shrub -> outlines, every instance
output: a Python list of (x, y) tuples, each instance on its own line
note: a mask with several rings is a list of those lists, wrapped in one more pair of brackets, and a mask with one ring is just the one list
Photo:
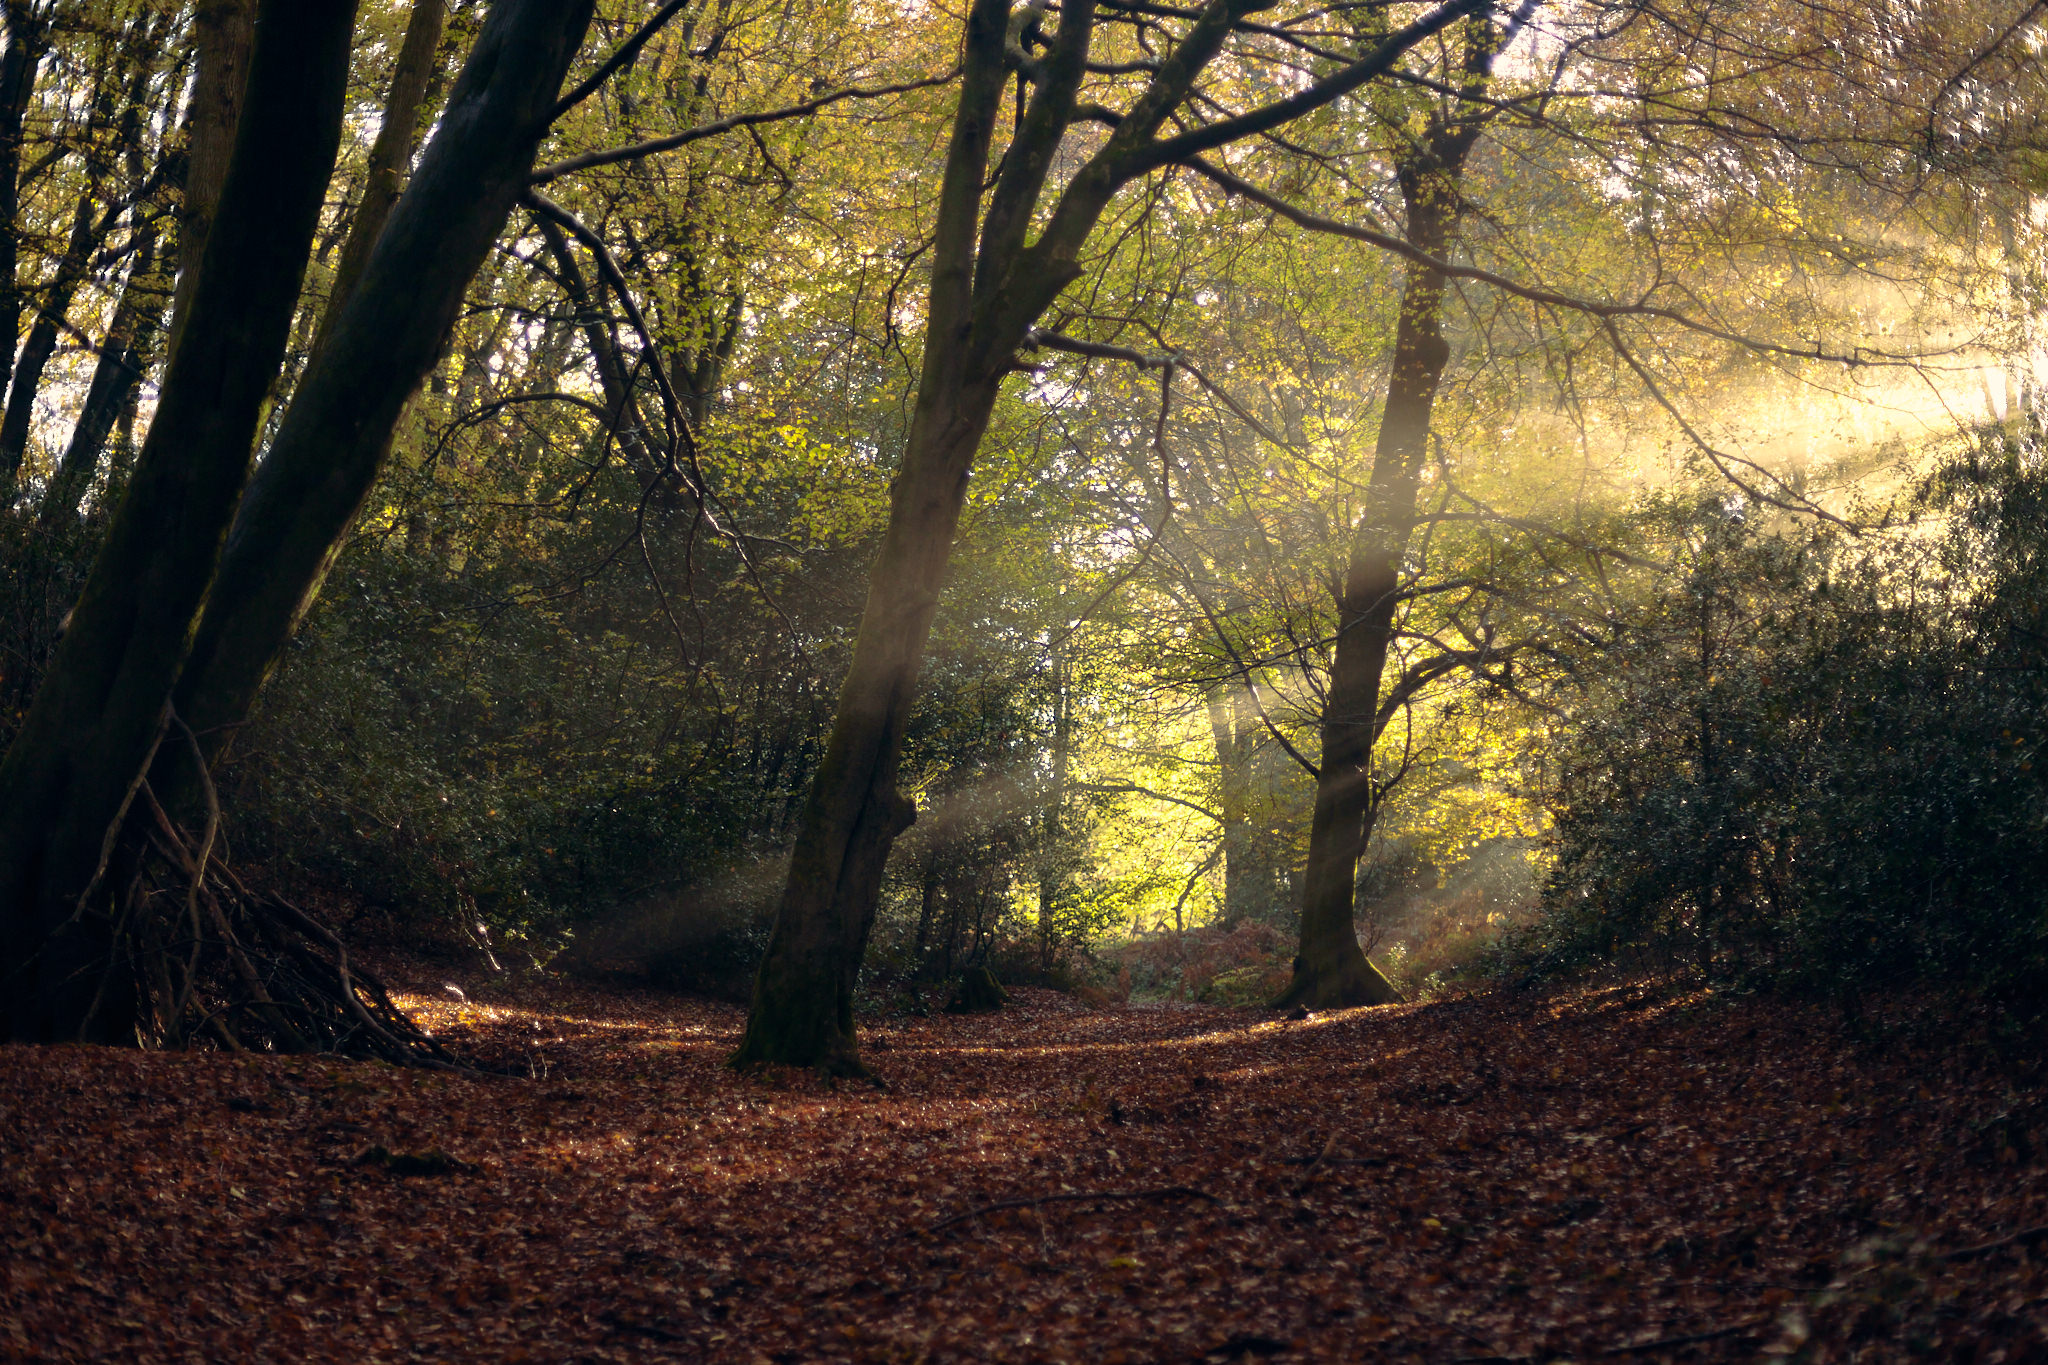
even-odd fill
[(1568, 716), (1553, 801), (1552, 863), (1540, 919), (1516, 937), (1512, 961), (1552, 972), (1648, 961), (1834, 995), (1924, 980), (2019, 1000), (2048, 983), (2048, 768), (2039, 769), (2048, 699), (2048, 490), (2036, 435), (1996, 441), (1947, 467), (1927, 486), (1920, 525), (1864, 539), (1782, 523), (1713, 501), (1674, 518), (1667, 529), (1683, 564), (1677, 583), (1638, 611)]

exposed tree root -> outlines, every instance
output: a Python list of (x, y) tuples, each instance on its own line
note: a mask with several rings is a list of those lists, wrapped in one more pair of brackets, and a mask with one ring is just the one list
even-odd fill
[(196, 840), (177, 827), (145, 785), (138, 793), (121, 868), (115, 955), (100, 989), (101, 1000), (132, 999), (136, 1041), (147, 1047), (177, 1048), (210, 1043), (231, 1051), (325, 1053), (440, 1069), (462, 1069), (462, 1064), (398, 1007), (377, 975), (352, 962), (339, 934), (275, 892), (253, 890), (213, 853), (220, 817), (210, 789), (205, 829)]

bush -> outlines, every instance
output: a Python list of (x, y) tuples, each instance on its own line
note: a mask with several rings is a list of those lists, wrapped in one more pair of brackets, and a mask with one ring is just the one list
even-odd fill
[(1713, 502), (1674, 518), (1668, 529), (1684, 562), (1679, 583), (1639, 611), (1568, 719), (1553, 802), (1552, 864), (1540, 919), (1516, 938), (1514, 962), (1562, 972), (1609, 963), (1674, 965), (1822, 994), (1847, 994), (1923, 980), (2018, 1001), (2048, 984), (2048, 770), (2039, 768), (2048, 698), (2048, 491), (2037, 436), (1999, 441), (1947, 467), (1927, 486), (1923, 508), (1949, 524), (1938, 538), (1927, 523), (1865, 539), (1779, 523)]
[[(1277, 927), (1259, 922), (1247, 922), (1232, 928), (1209, 926), (1140, 936), (1110, 950), (1104, 955), (1130, 982), (1136, 993), (1173, 999), (1195, 999), (1214, 1003), (1255, 1004), (1278, 995), (1291, 971), (1293, 944)], [(1234, 997), (1249, 995), (1252, 980), (1275, 979), (1275, 988), (1262, 999)], [(1229, 986), (1216, 984), (1228, 976)]]
[(1194, 998), (1203, 1003), (1242, 1007), (1261, 1007), (1278, 997), (1287, 987), (1291, 978), (1289, 965), (1266, 963), (1235, 968), (1215, 975), (1193, 992)]

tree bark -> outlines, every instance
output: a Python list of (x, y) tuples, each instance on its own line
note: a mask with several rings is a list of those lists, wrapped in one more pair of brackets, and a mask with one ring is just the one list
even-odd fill
[(200, 0), (193, 17), (196, 66), (187, 118), (187, 143), (176, 251), (176, 281), (168, 336), (170, 350), (175, 350), (197, 283), (206, 242), (218, 208), (244, 102), (255, 32), (258, 0)]
[(104, 338), (98, 360), (70, 440), (38, 514), (41, 526), (54, 529), (74, 520), (118, 419), (139, 387), (166, 307), (167, 283), (157, 269), (157, 245), (152, 227), (139, 228), (130, 270)]
[(91, 900), (108, 848), (167, 722), (166, 706), (249, 466), (260, 407), (282, 355), (321, 202), (339, 142), (355, 5), (349, 0), (265, 0), (247, 90), (248, 103), (192, 294), (186, 341), (171, 360), (155, 422), (66, 633), (0, 771), (9, 804), (0, 813), (0, 980), (5, 984), (4, 1036), (10, 1039), (124, 1041), (134, 1037), (133, 998), (115, 978), (118, 926), (106, 907)]
[[(384, 463), (400, 413), (445, 346), (470, 285), (523, 189), (566, 72), (589, 23), (593, 0), (501, 0), (490, 13), (451, 94), (435, 133), (320, 352), (309, 363), (237, 516), (175, 697), (178, 713), (198, 735), (209, 763), (216, 759), (246, 715), (282, 646), (313, 599), (338, 547)], [(165, 748), (150, 778), (160, 801), (175, 814), (189, 808), (199, 789), (189, 750)]]
[(5, 6), (6, 50), (0, 57), (0, 349), (0, 372), (11, 373), (19, 335), (22, 300), (17, 279), (20, 236), (20, 157), (25, 116), (33, 97), (38, 66), (48, 47), (48, 17), (39, 3), (12, 3)]
[[(1274, 1004), (1337, 1008), (1393, 1002), (1400, 993), (1365, 957), (1355, 933), (1356, 870), (1379, 810), (1371, 759), (1381, 728), (1381, 687), (1402, 588), (1402, 566), (1417, 519), (1420, 476), (1427, 452), (1433, 407), (1451, 351), (1440, 330), (1445, 280), (1441, 271), (1411, 262), (1406, 269), (1388, 385), (1363, 512), (1353, 531), (1338, 607), (1339, 624), (1321, 728), (1322, 749), (1305, 870), (1299, 949), (1290, 986)], [(1439, 260), (1455, 237), (1460, 208), (1458, 177), (1486, 118), (1484, 107), (1474, 104), (1449, 115), (1432, 114), (1428, 133), (1395, 158), (1406, 211), (1406, 240)], [(1468, 21), (1466, 72), (1469, 90), (1485, 82), (1503, 39), (1486, 19)]]
[(323, 315), (309, 351), (315, 355), (324, 347), (344, 306), (361, 277), (379, 235), (398, 201), (416, 144), (420, 112), (435, 64), (446, 15), (446, 0), (415, 0), (394, 68), (379, 130), (367, 158), (363, 189), (338, 262)]

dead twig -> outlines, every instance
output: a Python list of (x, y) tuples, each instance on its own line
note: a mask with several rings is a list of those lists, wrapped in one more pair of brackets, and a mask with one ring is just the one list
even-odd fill
[(1339, 1135), (1338, 1130), (1332, 1129), (1326, 1141), (1316, 1156), (1307, 1160), (1303, 1174), (1293, 1187), (1291, 1193), (1297, 1196), (1304, 1192), (1313, 1181), (1318, 1168), (1333, 1156), (1338, 1142)]
[(1754, 1330), (1768, 1321), (1760, 1319), (1699, 1333), (1664, 1337), (1605, 1349), (1598, 1352), (1601, 1357), (1617, 1357), (1716, 1341)]
[(2041, 1225), (2017, 1231), (2005, 1237), (1975, 1246), (1946, 1253), (1942, 1259), (1949, 1262), (1956, 1262), (1979, 1258), (2013, 1246), (2030, 1246), (2038, 1242), (2048, 1241), (2048, 1225)]

